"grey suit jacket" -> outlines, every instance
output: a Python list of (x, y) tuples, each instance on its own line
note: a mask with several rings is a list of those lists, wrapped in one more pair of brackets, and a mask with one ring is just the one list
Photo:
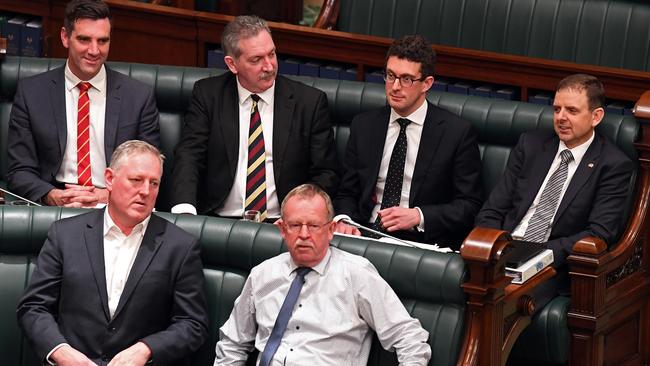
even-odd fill
[[(10, 190), (33, 201), (38, 201), (54, 187), (55, 177), (60, 168), (65, 150), (67, 136), (64, 66), (53, 70), (21, 80), (18, 85), (11, 113), (8, 134), (8, 181)], [(150, 87), (106, 67), (107, 77), (107, 89), (104, 140), (107, 165), (115, 148), (124, 141), (132, 139), (144, 140), (156, 146), (160, 145), (159, 121), (153, 91)]]
[(100, 365), (104, 365), (118, 353), (141, 340), (152, 349), (154, 364), (190, 364), (179, 360), (198, 348), (207, 337), (208, 321), (204, 291), (204, 279), (200, 257), (200, 248), (195, 238), (162, 218), (152, 215), (113, 318), (109, 314), (103, 245), (103, 210), (94, 210), (89, 213), (58, 221), (53, 224), (37, 260), (36, 268), (17, 310), (19, 324), (41, 360), (58, 344), (67, 343)]

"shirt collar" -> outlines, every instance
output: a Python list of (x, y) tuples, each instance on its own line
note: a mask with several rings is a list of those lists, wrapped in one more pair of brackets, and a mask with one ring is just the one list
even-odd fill
[[(105, 237), (111, 232), (115, 232), (119, 233), (124, 234), (114, 222), (111, 217), (108, 210), (108, 206), (104, 209), (103, 232), (103, 236)], [(146, 217), (143, 221), (137, 224), (132, 231), (131, 234), (137, 233), (138, 235), (143, 236), (148, 226), (151, 217), (151, 213), (150, 215)]]
[(564, 141), (560, 140), (558, 150), (556, 154), (556, 158), (559, 156), (560, 152), (566, 149), (570, 150), (573, 156), (575, 164), (579, 164), (583, 157), (593, 141), (595, 137), (595, 131), (592, 130), (592, 134), (590, 138), (582, 144), (570, 149), (565, 145)]
[(98, 73), (93, 77), (89, 80), (81, 80), (70, 70), (69, 65), (67, 60), (66, 65), (64, 70), (65, 80), (66, 89), (69, 91), (76, 87), (80, 82), (84, 81), (88, 82), (93, 86), (91, 87), (100, 91), (105, 87), (106, 81), (106, 72), (105, 67), (106, 66), (102, 65)]
[[(268, 105), (273, 105), (274, 97), (275, 81), (272, 86), (266, 90), (260, 93), (254, 93), (259, 96), (262, 101)], [(250, 97), (253, 94), (242, 86), (236, 77), (239, 102), (240, 106), (244, 104)]]
[(425, 99), (421, 106), (408, 116), (403, 117), (398, 114), (392, 107), (391, 112), (389, 120), (390, 124), (394, 122), (398, 119), (403, 118), (409, 119), (411, 122), (419, 125), (423, 125), (426, 118), (427, 111), (428, 107), (428, 103)]
[[(327, 267), (329, 263), (331, 256), (331, 250), (332, 249), (328, 248), (324, 258), (315, 266), (311, 267), (312, 270), (316, 272), (320, 275), (324, 275)], [(296, 270), (300, 266), (297, 266), (295, 262), (291, 258), (289, 265), (289, 274), (290, 274)]]

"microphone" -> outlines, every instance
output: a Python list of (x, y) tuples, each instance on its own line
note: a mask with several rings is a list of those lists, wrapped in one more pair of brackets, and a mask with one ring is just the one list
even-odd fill
[(42, 205), (32, 201), (28, 199), (11, 192), (2, 188), (0, 188), (0, 192), (2, 192), (11, 196), (18, 198), (18, 199), (26, 202), (34, 206), (42, 206)]
[(374, 234), (383, 237), (402, 243), (405, 245), (416, 248), (420, 248), (417, 245), (382, 232), (372, 229), (362, 225), (355, 222), (350, 219), (344, 217), (339, 220), (347, 224), (357, 228)]

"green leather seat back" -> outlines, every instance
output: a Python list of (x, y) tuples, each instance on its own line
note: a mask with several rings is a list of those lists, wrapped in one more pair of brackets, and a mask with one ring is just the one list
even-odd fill
[(457, 47), (588, 64), (646, 71), (650, 69), (650, 3), (643, 0), (477, 0), (458, 1), (454, 0), (341, 0), (337, 29), (348, 32), (395, 38), (410, 34), (422, 34), (432, 43)]
[[(400, 297), (410, 314), (418, 318), (425, 329), (429, 331), (433, 355), (430, 365), (455, 365), (465, 330), (465, 296), (460, 286), (465, 280), (465, 265), (459, 254), (440, 253), (360, 239), (335, 236), (332, 245), (346, 251), (367, 257)], [(250, 269), (261, 262), (287, 250), (278, 230), (272, 225), (210, 217), (157, 213), (200, 239), (210, 317), (210, 339), (195, 355), (193, 365), (212, 365), (219, 327), (227, 320), (235, 299), (240, 293)], [(0, 275), (0, 292), (4, 295), (0, 301), (0, 319), (8, 326), (0, 328), (0, 339), (9, 339), (8, 343), (0, 343), (3, 358), (17, 361), (11, 365), (35, 365), (39, 364), (25, 358), (30, 352), (20, 334), (15, 317), (15, 308), (32, 270), (31, 263), (38, 253), (51, 223), (60, 218), (78, 214), (86, 211), (52, 207), (0, 206)], [(368, 365), (397, 365), (396, 357), (384, 351), (375, 338)]]

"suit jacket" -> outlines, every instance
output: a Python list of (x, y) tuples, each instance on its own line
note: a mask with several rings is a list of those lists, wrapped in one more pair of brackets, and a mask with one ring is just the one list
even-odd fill
[[(236, 77), (231, 72), (220, 76), (207, 78), (196, 82), (190, 106), (185, 120), (181, 139), (175, 150), (172, 181), (174, 196), (172, 204), (189, 203), (195, 206), (200, 214), (211, 213), (222, 206), (232, 187), (235, 177), (239, 151), (239, 107)], [(332, 195), (337, 186), (336, 159), (326, 94), (314, 88), (278, 75), (275, 84), (273, 134), (273, 162), (276, 190), (280, 203), (291, 189), (303, 183), (316, 183)]]
[[(581, 161), (565, 192), (553, 221), (550, 236), (546, 246), (554, 252), (554, 265), (557, 269), (556, 283), (557, 289), (547, 288), (555, 293), (546, 295), (554, 296), (558, 291), (562, 294), (568, 293), (569, 287), (566, 259), (577, 241), (587, 236), (594, 236), (602, 239), (609, 245), (615, 243), (622, 228), (622, 217), (625, 211), (625, 202), (634, 165), (628, 157), (604, 137), (596, 133), (594, 139)], [(558, 149), (559, 139), (555, 133), (536, 131), (522, 134), (518, 143), (511, 152), (505, 172), (476, 218), (476, 225), (504, 230), (511, 232), (516, 228), (530, 207), (548, 172)]]
[[(409, 207), (419, 207), (424, 215), (425, 233), (403, 232), (404, 238), (427, 242), (435, 242), (458, 247), (469, 230), (482, 202), (481, 165), (480, 155), (475, 133), (470, 124), (456, 115), (429, 103), (423, 129), (411, 185)], [(354, 118), (343, 164), (344, 172), (337, 196), (334, 201), (335, 211), (340, 214), (346, 214), (359, 223), (369, 223), (374, 205), (375, 189), (387, 133), (391, 107), (386, 107), (361, 114)]]
[[(65, 151), (67, 136), (64, 66), (20, 81), (17, 88), (11, 112), (8, 134), (8, 178), (9, 189), (33, 201), (38, 201), (54, 188), (55, 177), (60, 168)], [(156, 146), (160, 145), (158, 114), (152, 88), (106, 67), (107, 85), (104, 142), (107, 165), (115, 148), (124, 141), (135, 139), (144, 140)]]
[(94, 210), (89, 213), (58, 221), (52, 225), (38, 258), (36, 268), (17, 310), (19, 324), (41, 360), (57, 345), (66, 342), (100, 365), (104, 365), (119, 352), (142, 340), (152, 349), (154, 364), (173, 365), (190, 364), (179, 360), (198, 348), (207, 337), (208, 323), (200, 249), (196, 239), (176, 226), (159, 217), (152, 215), (113, 318), (109, 314), (103, 247), (103, 210)]

